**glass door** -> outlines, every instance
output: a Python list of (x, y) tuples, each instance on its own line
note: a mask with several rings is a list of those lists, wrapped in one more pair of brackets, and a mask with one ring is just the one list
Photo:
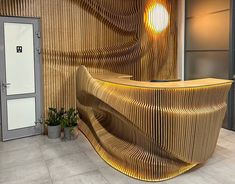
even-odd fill
[(0, 36), (1, 48), (0, 53), (1, 65), (0, 69), (1, 71), (1, 92), (2, 136), (3, 140), (7, 140), (39, 134), (41, 133), (41, 126), (36, 122), (39, 122), (41, 117), (41, 90), (40, 75), (41, 71), (40, 62), (40, 42), (39, 23), (39, 19), (8, 17), (0, 17)]

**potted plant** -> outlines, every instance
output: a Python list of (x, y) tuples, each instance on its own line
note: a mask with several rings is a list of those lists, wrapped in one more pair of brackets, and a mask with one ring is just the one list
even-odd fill
[(65, 113), (64, 108), (61, 108), (59, 111), (55, 108), (49, 108), (48, 117), (48, 118), (45, 122), (45, 123), (48, 128), (48, 138), (53, 139), (59, 138), (61, 134), (61, 122), (63, 121)]
[(66, 140), (70, 140), (74, 138), (75, 137), (74, 133), (74, 129), (77, 125), (77, 122), (79, 118), (79, 113), (74, 108), (70, 108), (65, 114), (64, 118), (62, 122), (62, 125), (64, 129), (64, 137)]

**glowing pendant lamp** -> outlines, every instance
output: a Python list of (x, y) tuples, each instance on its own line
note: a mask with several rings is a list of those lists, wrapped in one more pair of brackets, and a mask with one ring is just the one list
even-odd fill
[(144, 15), (144, 20), (147, 30), (153, 34), (158, 34), (162, 32), (168, 27), (169, 23), (169, 14), (166, 8), (163, 4), (159, 3), (154, 0), (152, 0), (146, 7)]

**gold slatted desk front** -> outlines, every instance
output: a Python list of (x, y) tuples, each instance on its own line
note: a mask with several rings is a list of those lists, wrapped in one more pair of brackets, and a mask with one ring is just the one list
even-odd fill
[(168, 82), (158, 83), (133, 81), (129, 75), (110, 73), (90, 74), (84, 66), (80, 66), (77, 72), (77, 106), (80, 113), (82, 121), (79, 126), (80, 129), (91, 143), (99, 155), (109, 164), (116, 169), (127, 175), (141, 180), (152, 181), (159, 181), (169, 179), (187, 171), (198, 164), (203, 163), (211, 157), (215, 149), (220, 129), (226, 112), (227, 104), (227, 97), (232, 81), (212, 78), (188, 81)]

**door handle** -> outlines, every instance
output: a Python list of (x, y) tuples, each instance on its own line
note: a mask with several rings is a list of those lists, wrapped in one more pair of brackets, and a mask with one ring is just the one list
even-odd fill
[(5, 88), (6, 88), (12, 84), (10, 83), (2, 83), (2, 87)]

